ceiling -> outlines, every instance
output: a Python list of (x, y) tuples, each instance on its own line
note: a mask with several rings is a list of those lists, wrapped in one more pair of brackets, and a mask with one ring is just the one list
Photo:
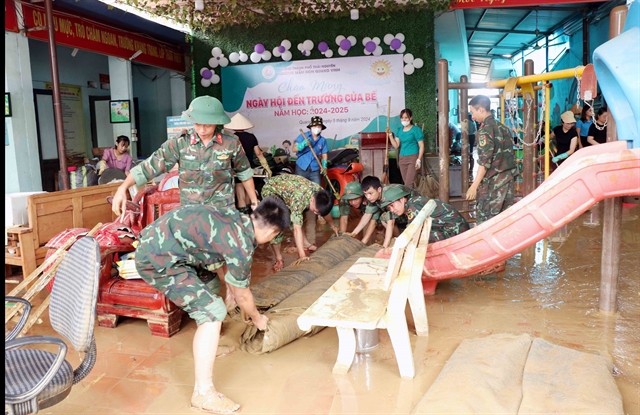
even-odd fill
[[(571, 35), (582, 28), (582, 21), (586, 18), (593, 22), (607, 17), (613, 7), (626, 3), (625, 0), (595, 2), (593, 0), (584, 3), (554, 4), (541, 6), (480, 9), (463, 9), (470, 65), (471, 77), (486, 79), (492, 60), (498, 58), (502, 60), (515, 55), (549, 36), (550, 42), (559, 34)], [(127, 1), (119, 0), (105, 0), (113, 5), (97, 0), (55, 0), (54, 8), (104, 22), (115, 27), (138, 33), (146, 34), (156, 39), (181, 47), (185, 47), (185, 34), (118, 8)], [(173, 2), (175, 8), (183, 8), (185, 4), (193, 8), (191, 1), (180, 0)], [(207, 7), (201, 13), (210, 14), (212, 19), (216, 18), (213, 8)], [(168, 0), (145, 0), (149, 3), (165, 4)], [(307, 3), (326, 4), (326, 0), (308, 0)], [(148, 9), (148, 13), (153, 13), (154, 9)]]
[(542, 6), (481, 9), (464, 9), (464, 15), (471, 72), (470, 77), (477, 77), (486, 80), (492, 60), (497, 58), (502, 59), (517, 55), (520, 51), (528, 49), (539, 41), (543, 44), (545, 37), (549, 35), (549, 42), (553, 45), (553, 39), (560, 34), (571, 35), (577, 31), (582, 30), (582, 23), (585, 18), (595, 22), (603, 18), (607, 18), (611, 9), (616, 6), (626, 4), (626, 0), (612, 1), (546, 5)]

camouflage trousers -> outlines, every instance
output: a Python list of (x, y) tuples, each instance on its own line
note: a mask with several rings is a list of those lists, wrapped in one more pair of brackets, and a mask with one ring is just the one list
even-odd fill
[(476, 203), (476, 218), (477, 224), (484, 222), (499, 214), (514, 204), (515, 183), (513, 179), (499, 187), (496, 187), (491, 179), (486, 179), (481, 182), (477, 192)]
[[(136, 255), (136, 268), (140, 276), (149, 284), (164, 294), (171, 301), (186, 312), (199, 326), (205, 322), (222, 321), (226, 317), (227, 311), (224, 301), (219, 295), (221, 283), (214, 268), (220, 264), (205, 265), (206, 261), (211, 261), (207, 258), (190, 258), (189, 262), (182, 261), (175, 263), (170, 255), (160, 257), (156, 255), (152, 261), (148, 260), (144, 254), (140, 256)], [(166, 261), (159, 261), (159, 258), (166, 258)]]

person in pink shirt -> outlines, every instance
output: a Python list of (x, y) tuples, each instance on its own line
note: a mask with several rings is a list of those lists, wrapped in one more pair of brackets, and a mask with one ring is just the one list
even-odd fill
[(127, 136), (121, 135), (117, 137), (115, 146), (112, 148), (105, 149), (102, 158), (99, 175), (107, 168), (116, 168), (128, 175), (132, 165), (132, 158), (129, 152), (130, 140)]

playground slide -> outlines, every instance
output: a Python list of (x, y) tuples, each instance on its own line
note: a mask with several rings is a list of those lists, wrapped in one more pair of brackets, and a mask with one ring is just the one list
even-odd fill
[(581, 149), (568, 158), (540, 187), (501, 214), (458, 236), (429, 245), (422, 280), (425, 293), (432, 294), (439, 280), (468, 276), (474, 274), (510, 257), (549, 235), (576, 218), (596, 203), (607, 198), (623, 196), (640, 196), (640, 149), (627, 149), (627, 142), (617, 141)]

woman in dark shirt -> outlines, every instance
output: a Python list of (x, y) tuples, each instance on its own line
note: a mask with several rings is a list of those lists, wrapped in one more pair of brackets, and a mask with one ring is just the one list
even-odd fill
[(566, 111), (561, 116), (562, 124), (554, 128), (551, 134), (551, 138), (555, 138), (557, 151), (557, 155), (551, 159), (555, 163), (561, 164), (563, 160), (568, 157), (576, 151), (578, 144), (578, 134), (575, 127), (576, 121), (574, 115), (571, 111)]
[(596, 114), (596, 121), (590, 126), (588, 135), (587, 140), (587, 145), (593, 145), (602, 144), (606, 142), (607, 137), (607, 133), (608, 111), (606, 107), (601, 107)]

